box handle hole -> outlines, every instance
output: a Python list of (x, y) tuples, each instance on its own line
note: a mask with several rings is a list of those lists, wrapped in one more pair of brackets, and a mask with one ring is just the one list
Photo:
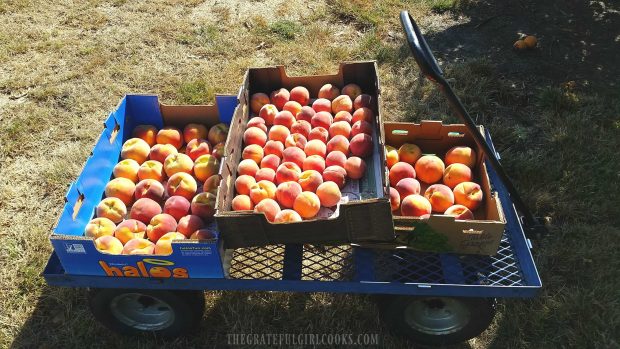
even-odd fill
[(111, 132), (111, 133), (109, 141), (111, 145), (112, 144), (116, 138), (120, 130), (120, 126), (115, 120), (115, 125)]
[(455, 138), (461, 138), (465, 136), (465, 134), (461, 132), (449, 132), (448, 135), (448, 137)]
[(81, 208), (85, 197), (84, 194), (80, 193), (73, 207), (72, 219), (75, 220)]
[(408, 135), (409, 132), (406, 130), (392, 130), (392, 134), (395, 135), (400, 136), (404, 136)]

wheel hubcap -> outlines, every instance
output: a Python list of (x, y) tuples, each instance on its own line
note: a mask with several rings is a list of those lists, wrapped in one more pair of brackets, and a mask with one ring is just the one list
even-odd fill
[(112, 314), (121, 322), (126, 325), (136, 329), (148, 331), (154, 331), (164, 329), (168, 327), (174, 322), (175, 316), (174, 312), (169, 304), (160, 299), (151, 296), (138, 293), (125, 293), (114, 298), (110, 304)]
[(405, 319), (409, 326), (420, 332), (435, 335), (444, 335), (456, 332), (464, 328), (470, 320), (471, 316), (469, 309), (461, 302), (452, 298), (435, 298), (425, 298), (412, 301), (405, 310)]

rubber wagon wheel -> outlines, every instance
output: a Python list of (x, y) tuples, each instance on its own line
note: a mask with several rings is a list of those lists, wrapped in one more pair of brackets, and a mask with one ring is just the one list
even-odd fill
[(119, 334), (132, 335), (148, 333), (167, 338), (177, 337), (194, 328), (200, 323), (204, 312), (205, 303), (203, 291), (140, 290), (134, 289), (90, 289), (88, 295), (89, 306), (94, 317), (105, 326)]
[(416, 343), (427, 345), (443, 345), (456, 344), (468, 340), (477, 336), (487, 329), (495, 315), (495, 299), (483, 298), (433, 297), (394, 296), (382, 297), (379, 305), (383, 320), (396, 334), (404, 336)]

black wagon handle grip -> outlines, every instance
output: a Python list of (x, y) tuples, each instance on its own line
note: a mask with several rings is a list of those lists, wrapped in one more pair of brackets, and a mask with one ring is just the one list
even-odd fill
[(425, 39), (415, 21), (407, 11), (402, 11), (400, 15), (401, 24), (405, 32), (406, 38), (413, 56), (424, 75), (431, 80), (436, 81), (443, 77), (443, 73), (431, 51)]

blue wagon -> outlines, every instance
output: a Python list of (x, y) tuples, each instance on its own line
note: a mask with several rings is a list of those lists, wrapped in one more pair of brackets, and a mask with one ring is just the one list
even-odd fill
[[(352, 245), (316, 247), (297, 244), (244, 248), (225, 251), (220, 249), (223, 275), (219, 277), (175, 278), (118, 278), (70, 273), (66, 272), (55, 252), (51, 256), (43, 274), (48, 284), (52, 286), (89, 288), (89, 304), (94, 316), (110, 328), (123, 333), (154, 332), (164, 336), (176, 336), (202, 317), (204, 309), (204, 290), (240, 290), (353, 293), (379, 295), (379, 304), (383, 317), (393, 329), (419, 343), (432, 344), (456, 343), (476, 336), (488, 327), (494, 316), (495, 298), (522, 298), (535, 296), (542, 286), (531, 252), (530, 232), (542, 229), (525, 208), (498, 162), (488, 130), (485, 136), (478, 134), (485, 147), (491, 188), (498, 193), (507, 222), (498, 254), (491, 256), (421, 253), (406, 249), (373, 249)], [(402, 12), (401, 19), (415, 58), (425, 74), (442, 86), (456, 112), (473, 126), (473, 122), (445, 81), (416, 25), (407, 12)]]

